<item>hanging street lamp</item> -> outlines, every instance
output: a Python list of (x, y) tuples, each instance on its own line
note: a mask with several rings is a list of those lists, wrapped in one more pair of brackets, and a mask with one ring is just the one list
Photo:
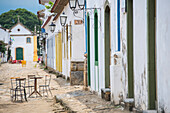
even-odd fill
[(50, 31), (53, 33), (55, 30), (55, 26), (56, 26), (53, 22), (49, 25), (50, 27)]
[(85, 0), (78, 0), (78, 5), (81, 10), (84, 9), (85, 4)]
[(71, 10), (74, 10), (76, 8), (76, 4), (77, 0), (69, 0), (69, 5)]
[(65, 26), (67, 19), (67, 15), (65, 15), (64, 11), (63, 13), (60, 17), (60, 24), (63, 26)]

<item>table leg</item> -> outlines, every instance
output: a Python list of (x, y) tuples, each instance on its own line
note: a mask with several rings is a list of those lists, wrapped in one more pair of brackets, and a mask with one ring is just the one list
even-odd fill
[(35, 78), (34, 86), (34, 90), (29, 96), (29, 98), (32, 94), (36, 93), (34, 94), (39, 94), (42, 98), (42, 96), (37, 90), (37, 79)]

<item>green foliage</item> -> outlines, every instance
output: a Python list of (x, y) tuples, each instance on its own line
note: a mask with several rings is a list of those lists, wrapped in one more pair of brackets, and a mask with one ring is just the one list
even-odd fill
[(50, 5), (45, 5), (46, 8), (50, 10), (53, 6), (55, 4), (52, 2), (50, 0), (48, 4)]
[[(2, 25), (2, 27), (9, 29), (13, 26), (18, 22), (18, 16), (17, 18), (18, 14), (20, 16), (19, 19), (20, 17), (20, 22), (24, 25), (29, 29), (32, 31), (34, 31), (34, 27), (35, 25), (39, 25), (42, 23), (39, 23), (39, 21), (36, 15), (33, 13), (25, 9), (24, 9), (19, 8), (15, 10), (11, 10), (7, 12), (0, 15), (0, 25)], [(38, 27), (37, 29), (39, 29)]]
[(6, 46), (5, 48), (6, 44), (2, 41), (0, 39), (0, 51), (1, 53), (5, 53), (6, 49)]

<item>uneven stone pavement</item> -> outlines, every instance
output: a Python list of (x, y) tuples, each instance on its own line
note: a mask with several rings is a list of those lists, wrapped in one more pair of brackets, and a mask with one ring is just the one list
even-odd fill
[[(23, 77), (27, 77), (28, 74), (34, 74), (38, 76), (43, 76), (49, 73), (42, 68), (38, 65), (38, 63), (36, 67), (36, 63), (27, 63), (27, 67), (22, 67), (21, 64), (11, 64), (5, 63), (7, 64), (2, 64), (0, 67), (0, 84), (2, 83), (4, 85), (0, 85), (0, 109), (0, 113), (65, 113), (69, 112), (88, 113), (96, 113), (94, 112), (101, 113), (128, 113), (128, 111), (123, 110), (123, 108), (119, 106), (115, 107), (111, 103), (104, 100), (103, 100), (96, 95), (88, 91), (82, 91), (83, 87), (81, 86), (70, 86), (68, 82), (65, 79), (61, 78), (56, 78), (56, 75), (50, 73), (52, 75), (52, 79), (51, 84), (50, 86), (53, 94), (53, 96), (43, 97), (37, 97), (36, 99), (34, 95), (32, 98), (28, 98), (28, 102), (19, 103), (15, 103), (10, 101), (10, 95), (9, 91), (10, 85), (10, 77), (17, 76)], [(40, 84), (43, 83), (43, 79), (38, 81)], [(54, 97), (55, 95), (56, 99), (55, 101)]]

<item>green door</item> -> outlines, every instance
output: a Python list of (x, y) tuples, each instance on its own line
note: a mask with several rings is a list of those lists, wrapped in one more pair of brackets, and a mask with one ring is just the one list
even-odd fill
[(110, 86), (110, 49), (111, 51), (110, 42), (110, 10), (109, 6), (106, 6), (105, 13), (105, 88), (109, 88)]
[(23, 48), (16, 48), (16, 60), (23, 60)]
[(127, 5), (127, 53), (128, 69), (128, 98), (134, 98), (134, 73), (132, 72), (134, 72), (133, 68), (134, 70), (133, 65), (133, 0), (128, 0)]
[(90, 77), (91, 79), (90, 70), (90, 17), (88, 12), (87, 17), (87, 46), (88, 44), (87, 49), (87, 62), (88, 76), (88, 86), (91, 86), (91, 81)]
[(148, 100), (149, 100), (148, 104), (149, 106), (147, 107), (151, 110), (157, 109), (156, 108), (157, 99), (156, 92), (156, 33), (155, 28), (156, 30), (156, 25), (154, 24), (156, 24), (155, 20), (156, 16), (156, 0), (147, 0), (147, 7), (148, 5), (147, 12), (147, 17), (148, 25), (147, 23), (148, 33), (147, 31), (148, 35), (148, 71), (147, 69), (148, 73), (148, 83), (149, 81), (148, 86), (149, 90), (148, 90), (149, 92), (148, 97), (149, 95)]

